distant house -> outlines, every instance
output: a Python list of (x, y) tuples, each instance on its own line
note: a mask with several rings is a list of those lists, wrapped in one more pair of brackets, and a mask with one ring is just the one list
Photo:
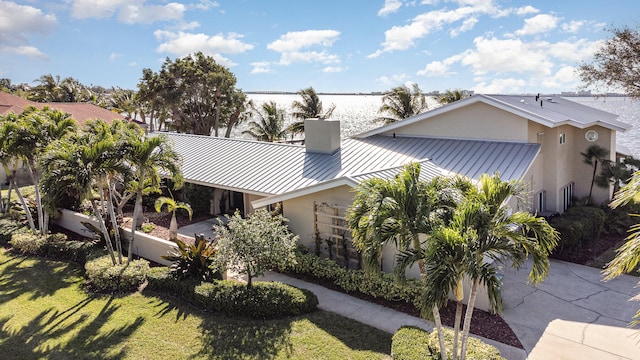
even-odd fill
[[(125, 117), (119, 114), (89, 103), (67, 103), (63, 102), (41, 103), (32, 101), (10, 94), (0, 91), (0, 115), (4, 115), (12, 112), (16, 114), (20, 114), (27, 108), (32, 105), (41, 110), (44, 106), (68, 113), (73, 117), (80, 126), (86, 125), (88, 120), (95, 119), (102, 119), (109, 123), (116, 119), (127, 121)], [(19, 168), (16, 174), (16, 180), (19, 184), (23, 184), (31, 182), (30, 176), (25, 168)], [(6, 181), (6, 175), (4, 169), (0, 168), (0, 178), (3, 183)]]
[(0, 115), (4, 115), (10, 112), (18, 114), (24, 111), (27, 107), (32, 106), (41, 109), (46, 106), (55, 109), (68, 113), (82, 126), (89, 120), (94, 119), (102, 119), (110, 123), (116, 119), (126, 121), (127, 118), (117, 113), (89, 103), (69, 102), (61, 102), (41, 103), (32, 101), (10, 94), (0, 91)]
[[(499, 172), (504, 180), (520, 179), (526, 183), (531, 194), (528, 211), (544, 214), (561, 213), (572, 203), (572, 199), (588, 195), (592, 168), (584, 163), (580, 154), (592, 143), (610, 150), (610, 160), (616, 159), (616, 132), (625, 131), (631, 126), (616, 120), (617, 116), (558, 97), (490, 95), (475, 95), (470, 97), (389, 125), (384, 126), (347, 139), (340, 139), (340, 126), (338, 121), (311, 119), (305, 121), (305, 146), (280, 144), (172, 133), (166, 134), (173, 140), (175, 149), (183, 156), (183, 171), (186, 181), (215, 188), (212, 203), (212, 214), (224, 213), (236, 208), (248, 214), (254, 209), (279, 203), (292, 231), (299, 235), (302, 243), (346, 265), (357, 266), (357, 257), (347, 245), (351, 236), (344, 222), (345, 209), (352, 203), (354, 189), (362, 180), (374, 177), (390, 178), (398, 174), (404, 165), (410, 162), (419, 162), (422, 166), (421, 176), (426, 180), (438, 175), (459, 174), (477, 180), (482, 174)], [(594, 188), (594, 201), (601, 202), (611, 198), (611, 189)], [(391, 270), (394, 253), (392, 249), (384, 252), (383, 263), (385, 270)]]

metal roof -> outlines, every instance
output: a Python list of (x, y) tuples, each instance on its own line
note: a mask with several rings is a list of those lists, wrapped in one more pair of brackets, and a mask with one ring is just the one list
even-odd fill
[(541, 95), (537, 100), (535, 95), (494, 95), (476, 94), (471, 97), (448, 104), (397, 122), (390, 124), (356, 135), (359, 139), (383, 133), (425, 120), (438, 115), (476, 103), (485, 103), (538, 123), (548, 127), (555, 127), (563, 125), (569, 125), (579, 128), (584, 128), (597, 125), (613, 130), (623, 132), (631, 128), (629, 124), (616, 120), (618, 115), (603, 111), (556, 96), (550, 97)]
[(184, 134), (165, 133), (172, 141), (175, 149), (183, 158), (182, 171), (187, 181), (215, 187), (261, 195), (279, 195), (340, 178), (349, 178), (357, 181), (372, 176), (383, 176), (410, 162), (422, 161), (425, 174), (433, 175), (451, 171), (477, 180), (481, 174), (499, 172), (503, 179), (521, 179), (539, 151), (539, 144), (419, 137), (393, 137), (378, 135), (362, 139), (350, 138), (342, 141), (340, 150), (332, 154), (308, 153), (304, 146), (272, 143)]

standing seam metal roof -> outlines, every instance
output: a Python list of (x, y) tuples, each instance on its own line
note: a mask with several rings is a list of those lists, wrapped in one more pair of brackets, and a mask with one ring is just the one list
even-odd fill
[(304, 146), (272, 143), (184, 134), (163, 133), (172, 140), (174, 148), (183, 158), (182, 170), (186, 180), (215, 187), (262, 195), (278, 195), (339, 178), (349, 177), (357, 181), (372, 176), (385, 176), (395, 172), (404, 165), (411, 162), (422, 162), (425, 174), (431, 177), (444, 172), (452, 172), (476, 179), (482, 174), (499, 172), (505, 180), (522, 178), (539, 151), (539, 144), (421, 137), (393, 137), (376, 135), (361, 139), (351, 138), (342, 141), (340, 150), (332, 154), (308, 153)]

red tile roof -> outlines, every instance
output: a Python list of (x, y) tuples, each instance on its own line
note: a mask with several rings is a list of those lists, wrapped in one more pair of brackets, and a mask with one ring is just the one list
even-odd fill
[(0, 91), (0, 116), (12, 111), (17, 114), (21, 113), (24, 109), (30, 106), (34, 106), (40, 109), (45, 106), (69, 113), (77, 121), (79, 125), (84, 125), (88, 120), (100, 118), (111, 124), (114, 119), (118, 119), (126, 121), (126, 117), (114, 112), (89, 103), (41, 103), (35, 102), (25, 99)]

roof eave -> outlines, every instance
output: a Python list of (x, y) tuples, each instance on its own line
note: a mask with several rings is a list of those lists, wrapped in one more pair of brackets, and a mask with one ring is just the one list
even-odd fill
[(342, 186), (348, 186), (352, 188), (357, 187), (358, 182), (348, 177), (342, 177), (315, 184), (314, 185), (298, 189), (285, 193), (275, 195), (252, 201), (252, 206), (255, 208), (263, 207), (268, 205), (293, 199), (299, 197), (316, 193), (322, 191), (333, 189)]

